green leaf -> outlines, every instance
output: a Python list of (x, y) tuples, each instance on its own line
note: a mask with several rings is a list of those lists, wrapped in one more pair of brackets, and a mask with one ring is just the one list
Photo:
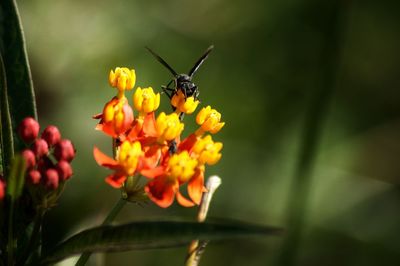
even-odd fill
[(14, 154), (14, 149), (12, 128), (7, 93), (7, 84), (4, 65), (3, 58), (0, 50), (0, 87), (1, 91), (0, 96), (0, 102), (1, 106), (0, 109), (0, 125), (1, 131), (0, 129), (1, 150), (2, 172), (4, 176), (8, 177), (8, 171)]
[(42, 259), (42, 264), (52, 264), (73, 255), (85, 252), (115, 252), (119, 251), (164, 248), (173, 247), (187, 244), (194, 240), (219, 240), (240, 237), (278, 235), (283, 231), (279, 228), (241, 223), (229, 221), (219, 222), (209, 222), (203, 223), (175, 221), (152, 221), (148, 222), (135, 222), (127, 224), (115, 226), (101, 226), (83, 231), (71, 237), (58, 245)]
[(25, 179), (25, 161), (21, 155), (16, 155), (12, 161), (10, 173), (7, 183), (7, 194), (10, 195), (12, 201), (14, 201), (20, 196), (22, 192)]
[(4, 69), (6, 80), (9, 109), (14, 137), (14, 148), (18, 151), (24, 147), (22, 142), (16, 137), (17, 127), (24, 117), (30, 116), (37, 119), (36, 106), (32, 81), (25, 45), (22, 26), (19, 16), (17, 5), (15, 0), (0, 0), (0, 52), (3, 57)]

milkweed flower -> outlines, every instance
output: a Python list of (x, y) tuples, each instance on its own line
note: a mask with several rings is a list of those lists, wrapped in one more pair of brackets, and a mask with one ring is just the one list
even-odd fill
[[(147, 195), (149, 199), (159, 206), (165, 208), (170, 206), (176, 200), (181, 205), (187, 207), (199, 205), (203, 194), (206, 190), (204, 186), (204, 175), (206, 165), (216, 164), (221, 158), (221, 150), (223, 146), (221, 142), (214, 142), (210, 135), (203, 137), (206, 132), (215, 134), (226, 124), (221, 121), (221, 114), (209, 106), (202, 108), (197, 115), (196, 120), (200, 127), (181, 141), (181, 135), (185, 127), (182, 114), (192, 114), (197, 108), (200, 102), (194, 97), (185, 97), (183, 91), (179, 90), (173, 95), (170, 102), (175, 112), (169, 113), (161, 112), (156, 116), (155, 111), (160, 107), (160, 93), (155, 93), (152, 87), (137, 88), (132, 96), (134, 109), (129, 104), (124, 92), (134, 87), (136, 79), (135, 72), (126, 68), (117, 68), (109, 74), (110, 85), (118, 89), (118, 95), (106, 104), (102, 114), (93, 117), (101, 119), (96, 128), (114, 138), (113, 147), (115, 154), (114, 158), (108, 156), (95, 147), (93, 151), (94, 157), (97, 163), (114, 171), (106, 177), (105, 181), (114, 188), (122, 188), (123, 197), (128, 200), (137, 201), (143, 200), (143, 195)], [(55, 167), (62, 178), (67, 178), (69, 172), (68, 165), (59, 164)], [(147, 183), (142, 186), (139, 180), (141, 175), (147, 178)], [(180, 189), (184, 184), (187, 188), (187, 196), (183, 195)], [(137, 115), (133, 114), (134, 110), (139, 113)]]
[(221, 154), (220, 152), (223, 146), (224, 145), (220, 142), (214, 142), (212, 139), (211, 135), (208, 135), (203, 138), (198, 140), (194, 145), (192, 150), (194, 154), (196, 154), (198, 160), (200, 164), (204, 164), (213, 165), (217, 163), (220, 159), (222, 155)]
[(196, 133), (197, 135), (201, 135), (205, 132), (209, 132), (213, 134), (219, 132), (221, 128), (225, 125), (225, 122), (220, 122), (221, 120), (221, 115), (217, 110), (213, 109), (209, 106), (206, 107), (201, 109), (199, 113), (197, 114), (196, 119), (197, 124), (201, 126), (200, 127), (199, 129)]
[(124, 91), (133, 89), (134, 86), (136, 82), (136, 74), (134, 69), (130, 69), (126, 67), (116, 67), (114, 72), (112, 69), (109, 74), (109, 85), (118, 89), (120, 93), (119, 95), (122, 96)]
[(135, 92), (133, 96), (133, 100), (135, 109), (142, 113), (146, 114), (147, 113), (154, 112), (159, 107), (160, 103), (160, 95), (158, 92), (156, 95), (151, 87), (141, 89), (143, 88), (138, 87)]
[(126, 97), (119, 98), (115, 97), (104, 106), (103, 113), (93, 118), (101, 118), (100, 122), (96, 127), (97, 130), (100, 130), (114, 138), (116, 138), (127, 131), (131, 126), (134, 120), (133, 111), (128, 102)]
[(193, 113), (196, 109), (199, 103), (200, 103), (199, 100), (195, 100), (194, 96), (188, 97), (186, 98), (182, 91), (183, 90), (178, 90), (178, 92), (173, 95), (171, 99), (171, 105), (176, 108), (177, 111), (182, 113), (189, 114)]
[(156, 129), (160, 142), (164, 141), (165, 140), (170, 141), (176, 138), (180, 135), (184, 128), (184, 124), (179, 120), (179, 116), (175, 113), (173, 113), (169, 115), (167, 115), (163, 112), (157, 117), (156, 124)]
[[(170, 156), (168, 160), (164, 165), (154, 169), (142, 172), (143, 175), (153, 179), (145, 186), (145, 190), (151, 200), (161, 207), (165, 208), (170, 206), (173, 202), (176, 195), (176, 197), (178, 202), (183, 206), (189, 207), (199, 203), (201, 198), (201, 194), (204, 190), (203, 182), (192, 182), (190, 181), (198, 179), (200, 173), (197, 169), (198, 161), (190, 157), (188, 151), (183, 151), (183, 152)], [(186, 198), (180, 193), (179, 188), (180, 185), (189, 181), (188, 190), (189, 196), (193, 201)], [(199, 190), (200, 187), (200, 199), (197, 194), (194, 192)]]
[(132, 143), (126, 139), (119, 147), (116, 156), (116, 160), (102, 153), (96, 146), (93, 151), (94, 157), (98, 164), (107, 168), (114, 170), (114, 173), (106, 177), (106, 182), (112, 186), (118, 188), (122, 186), (128, 176), (134, 175), (136, 170), (137, 170), (139, 161), (143, 154), (140, 142), (137, 141)]

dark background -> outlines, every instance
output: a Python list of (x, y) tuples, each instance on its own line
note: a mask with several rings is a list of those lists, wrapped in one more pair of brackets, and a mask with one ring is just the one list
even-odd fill
[[(400, 21), (398, 1), (299, 1), (258, 0), (158, 1), (145, 0), (133, 1), (87, 1), (19, 1), (38, 104), (39, 118), (42, 125), (55, 124), (60, 127), (65, 137), (72, 139), (78, 151), (74, 164), (74, 176), (67, 186), (58, 206), (48, 214), (44, 230), (46, 243), (51, 245), (76, 231), (99, 224), (119, 197), (119, 191), (111, 188), (103, 180), (108, 171), (97, 166), (91, 154), (94, 145), (111, 154), (109, 138), (94, 130), (96, 122), (91, 119), (116, 92), (107, 85), (108, 71), (117, 66), (136, 68), (138, 86), (151, 86), (157, 90), (170, 79), (170, 75), (143, 47), (149, 46), (159, 53), (179, 72), (186, 72), (209, 45), (214, 43), (215, 49), (196, 75), (195, 80), (201, 91), (200, 97), (204, 105), (210, 105), (221, 111), (226, 126), (214, 139), (224, 142), (223, 157), (220, 163), (207, 169), (207, 175), (218, 174), (223, 180), (210, 209), (210, 216), (232, 218), (256, 223), (283, 226), (291, 233), (290, 219), (297, 219), (294, 211), (299, 210), (305, 222), (301, 225), (302, 239), (299, 246), (298, 265), (396, 265), (400, 259), (400, 88)], [(233, 241), (209, 245), (202, 259), (202, 265), (272, 265), (280, 252), (283, 237)], [(177, 248), (157, 251), (137, 251), (94, 256), (91, 265), (182, 265), (187, 248)], [(118, 217), (117, 222), (172, 216), (195, 217), (196, 210), (177, 206), (162, 210), (151, 203), (142, 207), (134, 204), (127, 205)], [(169, 109), (165, 98), (161, 108)]]

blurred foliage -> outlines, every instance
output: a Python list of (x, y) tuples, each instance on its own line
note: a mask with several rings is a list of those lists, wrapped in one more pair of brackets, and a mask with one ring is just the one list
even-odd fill
[[(208, 174), (219, 174), (224, 181), (211, 206), (210, 216), (227, 217), (263, 223), (282, 225), (285, 220), (286, 203), (300, 141), (304, 115), (320, 76), (322, 46), (325, 36), (325, 17), (330, 7), (323, 1), (312, 0), (306, 1), (235, 1), (219, 0), (197, 1), (123, 1), (64, 1), (19, 1), (38, 103), (39, 119), (47, 124), (57, 124), (67, 137), (74, 141), (78, 151), (77, 159), (74, 163), (75, 175), (67, 187), (59, 206), (46, 216), (46, 222), (58, 224), (59, 230), (50, 232), (44, 228), (45, 239), (50, 246), (65, 237), (62, 232), (75, 232), (90, 225), (99, 224), (119, 196), (119, 192), (104, 184), (103, 178), (107, 172), (96, 165), (92, 157), (93, 145), (106, 150), (108, 139), (94, 130), (95, 122), (90, 116), (101, 111), (104, 104), (115, 92), (107, 86), (107, 72), (116, 66), (125, 65), (136, 68), (139, 86), (151, 86), (158, 89), (169, 81), (170, 75), (143, 47), (149, 46), (159, 53), (179, 72), (187, 72), (208, 45), (214, 44), (216, 48), (195, 76), (202, 102), (220, 110), (227, 124), (217, 140), (224, 142), (223, 159), (219, 165), (211, 168)], [(334, 90), (318, 148), (318, 157), (315, 163), (306, 222), (299, 265), (396, 265), (400, 256), (399, 245), (400, 193), (399, 189), (400, 129), (400, 99), (398, 71), (400, 67), (399, 2), (386, 0), (380, 1), (347, 1), (345, 13), (339, 45), (339, 66), (334, 71)], [(230, 242), (223, 244), (211, 244), (202, 258), (202, 265), (219, 265), (222, 257), (225, 265), (271, 265), (280, 246), (280, 238), (263, 241)], [(186, 249), (169, 250), (105, 254), (91, 258), (94, 265), (181, 265)], [(126, 207), (117, 221), (125, 222), (137, 219), (171, 216), (195, 217), (196, 210), (177, 206), (164, 210), (151, 204), (143, 207), (132, 205)]]

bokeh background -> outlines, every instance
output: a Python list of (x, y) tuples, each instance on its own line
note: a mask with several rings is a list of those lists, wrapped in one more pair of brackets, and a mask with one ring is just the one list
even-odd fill
[[(398, 1), (351, 0), (347, 1), (280, 0), (210, 0), (204, 1), (162, 0), (114, 1), (20, 0), (19, 4), (38, 103), (39, 118), (42, 125), (58, 124), (64, 135), (74, 141), (78, 152), (74, 163), (75, 175), (65, 190), (58, 207), (49, 212), (45, 224), (52, 224), (52, 230), (43, 229), (46, 245), (52, 245), (74, 232), (99, 224), (119, 197), (119, 191), (108, 186), (103, 179), (108, 172), (98, 167), (92, 157), (93, 145), (110, 151), (109, 139), (93, 129), (96, 123), (92, 118), (115, 93), (107, 84), (108, 71), (117, 66), (128, 66), (137, 69), (137, 85), (158, 88), (169, 81), (170, 75), (143, 47), (149, 46), (160, 54), (179, 72), (186, 72), (209, 45), (214, 43), (215, 49), (195, 76), (203, 104), (209, 104), (221, 111), (227, 126), (215, 138), (224, 143), (223, 158), (218, 165), (208, 168), (208, 174), (219, 174), (223, 180), (210, 209), (210, 216), (232, 218), (251, 222), (285, 227), (288, 233), (281, 237), (210, 243), (202, 259), (202, 265), (284, 265), (285, 250), (292, 242), (297, 252), (296, 265), (397, 265), (400, 260), (400, 72), (400, 21)], [(93, 256), (90, 265), (182, 265), (186, 252), (186, 247), (154, 251), (136, 251)], [(168, 216), (194, 218), (197, 210), (175, 206), (163, 210), (151, 203), (143, 206), (128, 204), (117, 218), (118, 223)], [(284, 240), (292, 234), (292, 226), (301, 233), (300, 241)], [(165, 98), (162, 107), (169, 108)]]

